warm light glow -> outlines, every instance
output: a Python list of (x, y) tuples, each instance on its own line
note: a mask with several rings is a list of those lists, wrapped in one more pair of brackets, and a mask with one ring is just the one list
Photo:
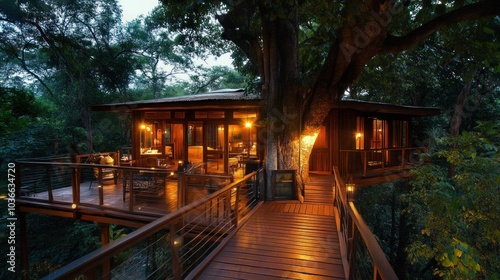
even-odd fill
[(353, 202), (354, 200), (355, 184), (353, 183), (347, 183), (346, 186), (347, 194), (347, 198), (349, 202)]
[(177, 246), (181, 246), (182, 244), (182, 237), (178, 237), (174, 239), (173, 244)]
[(74, 202), (71, 206), (72, 209), (76, 209), (77, 208), (77, 204), (74, 204)]
[(356, 149), (361, 149), (363, 148), (362, 143), (362, 138), (363, 134), (361, 132), (357, 132), (355, 136), (356, 138)]
[(318, 133), (314, 133), (313, 135), (307, 135), (302, 137), (301, 144), (306, 146), (310, 146), (314, 145), (315, 142), (318, 135)]
[(181, 161), (180, 159), (178, 162), (179, 165), (182, 165), (183, 163), (182, 159)]
[(147, 126), (143, 124), (139, 127), (141, 127), (141, 129), (145, 129), (146, 127)]
[(250, 122), (246, 122), (245, 125), (245, 127), (250, 128), (251, 128), (252, 124)]
[(171, 172), (170, 175), (173, 176), (174, 174), (174, 172)]

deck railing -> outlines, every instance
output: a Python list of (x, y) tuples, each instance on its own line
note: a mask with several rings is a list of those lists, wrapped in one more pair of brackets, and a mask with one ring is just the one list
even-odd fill
[[(368, 275), (372, 275), (373, 279), (398, 279), (394, 271), (377, 241), (357, 210), (352, 200), (352, 194), (347, 191), (346, 185), (341, 177), (337, 167), (334, 167), (334, 208), (335, 216), (339, 233), (339, 237), (344, 246), (347, 255), (346, 257), (348, 264), (345, 268), (348, 279), (368, 279)], [(367, 268), (372, 271), (366, 275), (362, 274)], [(364, 253), (368, 251), (367, 255)]]
[(144, 226), (129, 234), (75, 261), (55, 272), (42, 279), (75, 279), (81, 277), (89, 279), (183, 279), (215, 248), (237, 227), (239, 222), (259, 203), (260, 191), (264, 183), (264, 168), (247, 175), (242, 179), (229, 184), (207, 196), (193, 202)]
[(427, 147), (401, 147), (398, 148), (361, 149), (340, 150), (340, 161), (339, 170), (342, 175), (348, 174), (352, 174), (359, 171), (363, 171), (363, 176), (366, 176), (370, 167), (382, 168), (390, 166), (395, 166), (399, 165), (403, 168), (407, 163), (415, 164), (420, 162), (420, 155), (427, 152)]
[[(144, 191), (132, 186), (136, 186), (143, 181), (151, 182), (150, 186), (154, 186), (154, 179), (158, 184), (158, 195), (166, 195), (160, 191), (165, 190), (165, 185), (169, 183), (177, 188), (177, 172), (164, 168), (149, 168), (95, 164), (33, 161), (16, 161), (16, 195), (21, 203), (26, 202), (44, 208), (46, 207), (72, 213), (84, 208), (97, 211), (109, 211), (141, 214), (156, 218), (161, 214), (167, 214), (167, 209), (163, 212), (149, 212), (141, 208), (139, 203), (134, 197), (142, 195), (140, 203), (144, 203), (154, 198), (154, 194), (144, 194)], [(177, 201), (175, 201), (170, 209), (177, 209)]]

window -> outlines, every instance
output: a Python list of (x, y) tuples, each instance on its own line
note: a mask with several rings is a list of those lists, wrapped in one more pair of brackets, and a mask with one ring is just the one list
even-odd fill
[(370, 148), (373, 149), (379, 149), (384, 147), (384, 131), (385, 131), (384, 127), (385, 121), (384, 121), (377, 119), (373, 119), (372, 127), (371, 144)]
[(364, 148), (364, 140), (365, 142), (364, 133), (364, 124), (365, 118), (363, 117), (357, 117), (356, 122), (356, 131), (354, 136), (355, 140), (355, 145), (356, 149), (361, 150), (365, 149)]
[(145, 121), (140, 128), (140, 138), (141, 142), (140, 144), (141, 154), (162, 154), (161, 150), (162, 142), (163, 135), (162, 122), (154, 121)]

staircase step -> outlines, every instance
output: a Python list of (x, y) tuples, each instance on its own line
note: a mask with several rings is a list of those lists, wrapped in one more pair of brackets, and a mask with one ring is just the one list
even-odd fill
[(322, 203), (333, 203), (333, 192), (331, 186), (327, 185), (309, 184), (308, 182), (305, 186), (305, 202)]

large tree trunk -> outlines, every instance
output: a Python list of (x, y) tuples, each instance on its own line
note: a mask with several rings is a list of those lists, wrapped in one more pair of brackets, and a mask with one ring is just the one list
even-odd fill
[[(451, 129), (450, 133), (451, 137), (457, 137), (460, 133), (460, 128), (462, 117), (464, 110), (465, 103), (469, 95), (474, 76), (477, 70), (476, 69), (471, 72), (472, 73), (469, 78), (466, 82), (459, 95), (455, 104), (454, 112), (451, 123)], [(448, 169), (448, 177), (453, 177), (454, 175), (455, 166), (451, 163)]]
[[(367, 63), (377, 54), (398, 53), (408, 49), (439, 29), (458, 22), (497, 13), (494, 1), (485, 1), (460, 8), (437, 18), (401, 36), (388, 35), (388, 28), (393, 15), (400, 13), (404, 7), (399, 2), (384, 0), (369, 0), (367, 1), (346, 1), (343, 8), (343, 25), (337, 33), (324, 61), (318, 62), (323, 64), (314, 84), (303, 86), (299, 72), (300, 67), (298, 51), (299, 47), (299, 11), (304, 1), (232, 1), (228, 13), (216, 16), (224, 29), (222, 37), (235, 43), (247, 56), (258, 72), (261, 79), (263, 98), (266, 102), (262, 109), (267, 129), (267, 171), (288, 168), (297, 170), (299, 186), (308, 178), (308, 159), (321, 125), (331, 109), (341, 98), (344, 92), (359, 76)], [(255, 31), (255, 25), (259, 26), (259, 31)], [(267, 186), (271, 186), (269, 178)]]
[[(263, 108), (263, 114), (265, 119), (267, 136), (266, 143), (267, 147), (266, 168), (269, 175), (272, 170), (285, 169), (292, 169), (299, 170), (299, 139), (301, 119), (303, 89), (300, 85), (298, 77), (298, 48), (297, 20), (292, 9), (290, 18), (285, 19), (279, 18), (271, 20), (265, 17), (261, 18), (264, 23), (263, 38), (263, 54), (259, 63), (260, 75), (262, 79), (264, 98), (267, 102)], [(297, 176), (298, 184), (297, 194), (302, 201), (302, 177)], [(272, 198), (270, 176), (268, 176), (268, 199)], [(260, 8), (265, 10), (266, 6)]]

